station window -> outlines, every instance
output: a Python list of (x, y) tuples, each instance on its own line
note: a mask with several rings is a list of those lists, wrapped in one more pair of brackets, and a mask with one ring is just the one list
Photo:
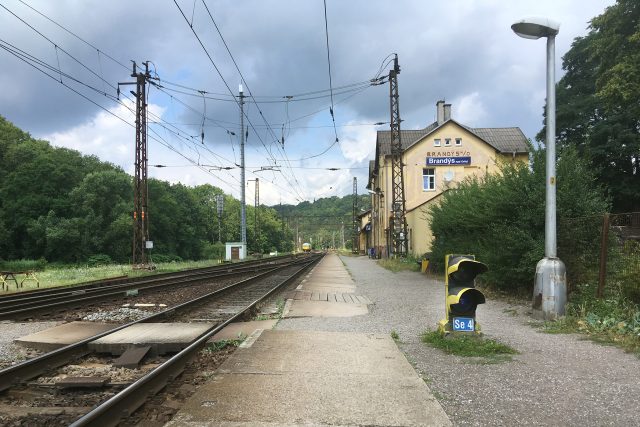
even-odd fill
[(423, 191), (431, 191), (435, 190), (435, 169), (433, 168), (424, 168), (423, 171)]
[(445, 138), (445, 146), (450, 146), (451, 144), (451, 139), (449, 138)]
[(439, 139), (434, 139), (434, 146), (438, 147), (441, 146), (441, 140)]
[(455, 141), (455, 145), (457, 146), (461, 146), (462, 144), (462, 139), (460, 138), (456, 138)]

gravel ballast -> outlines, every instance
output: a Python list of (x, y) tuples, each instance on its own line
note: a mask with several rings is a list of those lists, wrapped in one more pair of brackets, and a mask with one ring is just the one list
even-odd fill
[(31, 350), (16, 344), (13, 341), (18, 338), (50, 328), (58, 325), (61, 322), (18, 322), (2, 321), (0, 324), (0, 369), (5, 368), (21, 361), (32, 357), (38, 354), (39, 352)]
[(640, 359), (615, 347), (604, 346), (585, 340), (583, 336), (562, 334), (554, 335), (540, 332), (540, 322), (532, 320), (527, 306), (489, 300), (477, 309), (477, 319), (481, 324), (486, 337), (508, 344), (519, 352), (511, 361), (493, 363), (485, 359), (452, 356), (421, 342), (420, 335), (428, 329), (434, 330), (438, 321), (444, 317), (444, 283), (419, 273), (409, 272), (393, 273), (377, 265), (376, 261), (363, 257), (341, 257), (357, 286), (357, 293), (370, 298), (369, 314), (350, 318), (297, 318), (281, 320), (277, 328), (390, 334), (394, 330), (399, 336), (398, 345), (428, 385), (455, 425), (534, 425), (563, 426), (568, 425), (597, 426), (608, 425), (621, 426), (640, 425), (639, 399), (640, 391)]

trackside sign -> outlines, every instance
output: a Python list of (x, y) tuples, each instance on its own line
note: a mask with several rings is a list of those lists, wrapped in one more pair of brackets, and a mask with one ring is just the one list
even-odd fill
[(471, 165), (471, 157), (426, 157), (426, 166), (443, 166), (464, 165)]

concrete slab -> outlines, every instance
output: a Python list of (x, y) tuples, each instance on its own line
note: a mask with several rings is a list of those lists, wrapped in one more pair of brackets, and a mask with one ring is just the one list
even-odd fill
[(240, 322), (232, 323), (224, 328), (213, 336), (209, 341), (215, 342), (225, 340), (235, 340), (242, 336), (247, 337), (253, 334), (257, 330), (273, 329), (273, 328), (277, 323), (279, 319), (272, 319), (270, 320), (244, 322)]
[(351, 293), (355, 293), (357, 288), (353, 285), (339, 285), (328, 283), (313, 283), (311, 284), (305, 284), (302, 289), (308, 291), (312, 292)]
[(114, 328), (118, 324), (108, 323), (86, 322), (77, 321), (60, 325), (29, 335), (14, 340), (14, 342), (23, 346), (36, 349), (42, 351), (51, 351), (56, 349), (85, 339)]
[(451, 426), (450, 421), (440, 405), (431, 394), (426, 384), (418, 376), (389, 336), (369, 334), (305, 331), (286, 331), (275, 330), (263, 332), (251, 347), (238, 349), (219, 369), (210, 382), (199, 388), (167, 426), (173, 427), (226, 425), (233, 426), (343, 425), (396, 426)]
[(287, 300), (282, 318), (307, 317), (349, 317), (367, 314), (368, 310), (367, 304), (354, 303), (350, 300), (348, 304), (342, 301), (340, 302), (318, 301), (294, 300)]
[(147, 354), (151, 350), (151, 346), (142, 346), (140, 347), (136, 347), (128, 348), (120, 357), (113, 361), (113, 366), (117, 368), (123, 367), (129, 369), (136, 369)]
[(183, 349), (199, 336), (215, 325), (214, 324), (206, 323), (139, 323), (111, 334), (89, 343), (89, 348), (98, 352), (119, 355), (131, 347), (142, 346), (151, 346), (150, 354), (161, 354), (178, 352)]

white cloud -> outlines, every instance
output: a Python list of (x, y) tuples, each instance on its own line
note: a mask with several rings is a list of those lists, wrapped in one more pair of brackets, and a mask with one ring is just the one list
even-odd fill
[[(519, 126), (531, 138), (540, 128), (544, 98), (545, 57), (544, 40), (529, 41), (518, 38), (509, 27), (515, 20), (532, 15), (549, 16), (563, 23), (557, 39), (557, 78), (561, 78), (560, 59), (576, 36), (585, 35), (587, 22), (615, 0), (545, 0), (510, 2), (495, 0), (474, 0), (463, 2), (424, 2), (415, 0), (399, 2), (392, 16), (380, 8), (364, 8), (357, 2), (334, 2), (328, 9), (334, 87), (371, 78), (388, 52), (398, 52), (401, 70), (399, 81), (403, 129), (424, 127), (435, 119), (435, 101), (443, 98), (452, 103), (452, 118), (471, 126)], [(227, 82), (222, 82), (173, 3), (160, 6), (149, 0), (142, 1), (149, 11), (142, 19), (129, 13), (123, 0), (92, 4), (61, 0), (55, 2), (35, 1), (34, 6), (73, 31), (81, 31), (83, 37), (125, 64), (124, 68), (72, 38), (23, 5), (8, 6), (89, 67), (94, 75), (61, 54), (62, 70), (95, 87), (108, 87), (97, 75), (112, 83), (131, 80), (128, 59), (153, 60), (153, 69), (163, 80), (226, 95), (228, 83), (234, 92), (240, 79), (227, 54), (214, 57)], [(221, 3), (216, 7), (216, 19), (248, 85), (257, 97), (313, 92), (328, 88), (323, 20), (318, 17), (316, 5), (292, 0), (282, 0), (273, 4), (258, 1)], [(0, 110), (10, 121), (58, 146), (69, 147), (114, 163), (132, 174), (135, 130), (106, 112), (98, 110), (54, 80), (50, 79), (9, 55), (0, 70), (0, 84), (6, 88), (0, 94)], [(239, 159), (238, 140), (225, 132), (227, 128), (238, 134), (238, 108), (231, 103), (187, 96), (173, 91), (170, 97), (156, 88), (150, 88), (151, 113), (162, 114), (186, 135), (199, 135), (203, 108), (211, 120), (206, 130), (207, 148), (176, 137), (157, 126), (151, 127), (179, 152), (201, 164), (232, 166)], [(273, 156), (280, 158), (271, 141), (279, 136), (282, 122), (310, 128), (292, 133), (285, 143), (290, 160), (318, 154), (334, 140), (333, 129), (321, 128), (329, 119), (328, 98), (282, 104), (260, 103), (262, 118), (250, 101), (245, 108), (252, 123), (246, 154), (248, 166), (270, 165)], [(261, 194), (262, 203), (295, 203), (302, 192), (304, 198), (350, 194), (353, 175), (357, 176), (361, 190), (366, 182), (366, 169), (334, 171), (302, 169), (284, 170), (289, 182), (280, 174), (266, 174)], [(205, 173), (157, 141), (149, 139), (149, 163), (179, 166), (149, 170), (150, 176), (187, 185), (213, 184), (236, 197), (240, 196), (239, 170)], [(375, 154), (375, 128), (350, 126), (339, 128), (340, 146), (303, 164), (292, 160), (292, 166), (325, 167), (363, 167)], [(358, 93), (335, 91), (336, 121), (342, 124), (389, 119), (388, 85)], [(6, 22), (8, 41), (55, 66), (58, 60), (51, 44), (15, 18)], [(194, 30), (203, 37), (210, 52), (225, 51), (216, 33), (199, 8), (195, 10)], [(133, 114), (121, 106), (110, 110), (133, 124)], [(132, 31), (112, 32), (114, 21)], [(276, 137), (265, 130), (263, 121), (273, 124)], [(249, 27), (235, 25), (239, 18), (255, 24)], [(179, 0), (180, 7), (190, 9), (192, 4)], [(257, 142), (258, 135), (269, 150)], [(97, 103), (106, 102), (96, 95)]]
[(480, 126), (487, 118), (487, 112), (482, 102), (482, 98), (478, 92), (474, 92), (455, 99), (452, 104), (453, 104), (454, 111), (452, 111), (452, 118), (466, 125), (473, 126)]
[[(76, 150), (86, 155), (94, 155), (105, 161), (121, 166), (126, 171), (131, 172), (133, 168), (133, 161), (135, 145), (135, 129), (123, 122), (120, 118), (132, 124), (136, 119), (130, 109), (134, 106), (130, 104), (128, 109), (126, 105), (119, 105), (106, 111), (100, 111), (91, 119), (85, 123), (63, 131), (40, 136), (42, 139), (50, 141), (55, 146), (64, 147)], [(159, 106), (151, 104), (149, 108), (150, 112), (157, 115), (161, 115), (164, 109)]]
[(341, 150), (345, 158), (350, 162), (357, 163), (369, 158), (373, 158), (375, 152), (376, 130), (371, 126), (352, 126), (359, 124), (355, 121), (349, 121), (346, 126), (342, 128), (342, 138), (340, 141)]

